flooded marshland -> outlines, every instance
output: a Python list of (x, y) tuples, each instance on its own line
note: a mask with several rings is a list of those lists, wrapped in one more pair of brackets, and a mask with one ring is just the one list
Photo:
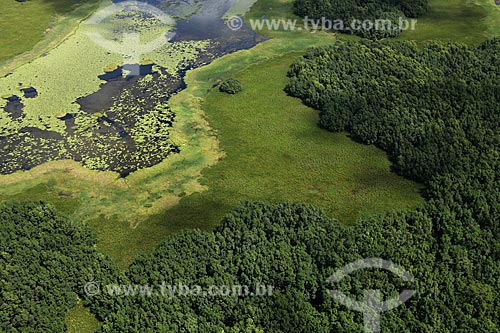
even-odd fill
[[(229, 28), (224, 21), (224, 16), (231, 8), (235, 1), (214, 0), (206, 1), (181, 1), (152, 1), (147, 4), (159, 10), (169, 18), (168, 32), (162, 31), (157, 17), (147, 12), (134, 11), (134, 7), (120, 7), (121, 11), (117, 11), (101, 19), (99, 26), (83, 23), (75, 34), (55, 49), (29, 64), (19, 68), (0, 80), (0, 92), (3, 98), (0, 102), (0, 146), (4, 151), (0, 156), (0, 173), (6, 174), (21, 170), (27, 170), (48, 161), (64, 159), (73, 159), (92, 169), (118, 172), (122, 178), (139, 169), (149, 167), (159, 163), (170, 155), (180, 153), (181, 149), (170, 135), (171, 128), (176, 126), (176, 116), (168, 104), (170, 97), (185, 88), (184, 77), (187, 71), (205, 65), (226, 54), (252, 47), (264, 39), (246, 26), (236, 31)], [(143, 54), (127, 57), (90, 39), (96, 33), (112, 43), (126, 47), (127, 34), (135, 33), (139, 36), (136, 41), (143, 43), (165, 37), (166, 41), (156, 49)]]

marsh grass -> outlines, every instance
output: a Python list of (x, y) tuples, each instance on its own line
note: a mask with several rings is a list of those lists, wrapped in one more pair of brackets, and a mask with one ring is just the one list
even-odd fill
[(228, 95), (213, 89), (206, 98), (203, 108), (211, 125), (215, 129), (225, 156), (219, 163), (203, 172), (202, 184), (209, 189), (182, 199), (178, 205), (147, 222), (167, 226), (174, 230), (196, 227), (209, 228), (216, 226), (225, 213), (242, 201), (253, 200), (304, 202), (317, 205), (345, 224), (351, 224), (360, 218), (394, 209), (414, 208), (421, 200), (418, 185), (400, 177), (390, 171), (390, 164), (385, 153), (377, 148), (356, 143), (344, 134), (332, 134), (317, 127), (317, 112), (303, 105), (300, 100), (288, 97), (283, 90), (287, 80), (286, 73), (290, 65), (300, 54), (294, 53), (267, 61), (238, 73), (235, 77), (241, 81), (245, 89), (237, 95)]
[(76, 29), (79, 23), (97, 8), (99, 0), (33, 0), (22, 2), (7, 0), (0, 0), (0, 29), (2, 36), (0, 51), (0, 76), (4, 75), (14, 68), (39, 56), (57, 45)]
[[(376, 148), (355, 143), (344, 134), (333, 134), (317, 128), (317, 112), (302, 105), (299, 100), (288, 97), (283, 93), (288, 65), (308, 48), (335, 42), (334, 34), (322, 32), (311, 34), (307, 32), (262, 32), (274, 38), (251, 49), (224, 56), (208, 66), (189, 71), (185, 79), (188, 87), (170, 100), (170, 106), (176, 114), (176, 124), (171, 132), (175, 144), (181, 147), (181, 153), (153, 167), (134, 173), (125, 179), (118, 179), (115, 173), (86, 170), (75, 162), (63, 161), (47, 163), (27, 172), (0, 177), (1, 183), (0, 194), (2, 199), (30, 197), (30, 193), (37, 193), (33, 197), (55, 203), (74, 218), (91, 226), (98, 234), (98, 247), (124, 267), (140, 253), (148, 252), (168, 235), (186, 228), (212, 229), (224, 214), (242, 200), (304, 201), (317, 204), (347, 225), (369, 214), (413, 206), (420, 201), (418, 186), (390, 172), (390, 165), (384, 153)], [(260, 0), (246, 17), (290, 15), (290, 1)], [(230, 77), (236, 77), (244, 84), (245, 90), (237, 96), (226, 96), (214, 90), (212, 85)], [(59, 197), (58, 192), (71, 193), (71, 197)]]
[(76, 307), (70, 310), (66, 318), (67, 329), (66, 333), (92, 333), (96, 332), (99, 326), (99, 321), (91, 314), (89, 309), (80, 304), (79, 303)]
[[(192, 188), (198, 178), (195, 174), (166, 189), (166, 193), (171, 193), (169, 207), (130, 228), (130, 222), (119, 215), (113, 216), (103, 215), (87, 222), (100, 236), (99, 247), (114, 258), (124, 268), (137, 254), (150, 251), (167, 235), (189, 228), (211, 229), (217, 225), (225, 214), (244, 200), (298, 201), (316, 204), (346, 224), (353, 224), (358, 218), (395, 209), (404, 209), (413, 207), (421, 202), (418, 185), (392, 173), (385, 153), (377, 148), (356, 143), (344, 134), (332, 134), (318, 128), (316, 111), (306, 107), (299, 100), (287, 96), (282, 90), (287, 81), (286, 74), (289, 65), (300, 54), (294, 53), (288, 55), (267, 60), (256, 66), (250, 66), (234, 75), (247, 87), (240, 94), (232, 96), (221, 93), (215, 88), (210, 91), (202, 107), (214, 129), (211, 133), (219, 139), (223, 154), (219, 162), (203, 171), (200, 189)], [(191, 101), (188, 97), (200, 91), (207, 81), (218, 79), (216, 68), (229, 68), (242, 65), (237, 60), (246, 58), (234, 55), (234, 59), (226, 59), (198, 71), (190, 72), (188, 82), (196, 82), (203, 77), (212, 77), (198, 86), (188, 85), (188, 94), (181, 93), (176, 100), (176, 105), (186, 107)], [(205, 152), (197, 151), (198, 160), (185, 160), (171, 166), (174, 172), (195, 167), (206, 160)], [(119, 196), (115, 202), (107, 200), (105, 204), (116, 209), (124, 200)], [(263, 52), (247, 52), (262, 56)], [(133, 194), (124, 192), (123, 197)]]
[(415, 40), (421, 43), (431, 40), (437, 40), (453, 42), (458, 42), (470, 44), (478, 44), (489, 38), (500, 35), (500, 6), (496, 6), (493, 0), (430, 0), (430, 10), (425, 16), (418, 19), (415, 31), (407, 30), (398, 38), (408, 40)]

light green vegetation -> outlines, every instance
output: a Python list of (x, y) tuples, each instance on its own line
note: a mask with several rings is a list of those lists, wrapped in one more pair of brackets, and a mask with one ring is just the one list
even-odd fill
[(493, 0), (429, 0), (430, 10), (426, 15), (418, 19), (415, 31), (407, 30), (399, 37), (402, 39), (414, 40), (423, 42), (434, 39), (445, 41), (460, 42), (471, 44), (476, 44), (500, 34), (500, 6), (496, 6)]
[[(46, 193), (40, 193), (40, 198), (56, 203), (59, 191), (72, 196), (63, 198), (76, 204), (72, 217), (85, 221), (98, 232), (99, 247), (114, 258), (124, 268), (136, 255), (150, 250), (168, 234), (189, 227), (211, 228), (233, 204), (246, 199), (300, 200), (317, 203), (344, 221), (351, 222), (360, 216), (393, 208), (407, 207), (418, 202), (417, 187), (390, 173), (389, 164), (384, 154), (374, 148), (356, 144), (344, 136), (331, 134), (316, 128), (316, 114), (282, 92), (285, 83), (286, 66), (300, 53), (309, 47), (333, 43), (336, 37), (329, 33), (287, 32), (262, 32), (274, 38), (251, 49), (226, 56), (205, 67), (188, 72), (186, 79), (188, 88), (172, 98), (169, 105), (176, 114), (176, 123), (170, 134), (174, 141), (181, 149), (181, 154), (172, 156), (156, 166), (134, 173), (125, 179), (117, 179), (115, 173), (91, 171), (74, 162), (64, 161), (46, 163), (30, 171), (0, 177), (0, 194), (5, 198), (22, 196), (33, 188), (48, 188)], [(238, 96), (225, 96), (213, 91), (204, 105), (212, 127), (217, 128), (218, 134), (209, 128), (200, 105), (214, 84), (232, 76), (240, 78), (246, 90)], [(246, 18), (290, 16), (290, 1), (262, 0), (255, 4)], [(253, 70), (276, 73), (277, 81), (258, 79), (246, 68), (256, 64)], [(280, 134), (273, 145), (265, 146), (269, 153), (248, 148), (253, 143), (262, 149), (262, 141), (270, 136)], [(158, 63), (177, 53), (173, 49), (171, 54), (159, 52), (147, 57)], [(119, 60), (105, 57), (95, 65), (99, 70)], [(255, 167), (259, 161), (266, 162), (266, 169), (275, 171), (267, 177)], [(315, 176), (333, 180), (330, 186), (322, 187), (315, 184)], [(251, 100), (252, 109), (240, 107), (243, 98)], [(381, 187), (380, 180), (388, 176), (390, 186)], [(32, 82), (24, 82), (33, 86), (43, 93), (43, 89)], [(399, 190), (398, 182), (405, 184), (407, 191)], [(214, 167), (206, 169), (224, 155), (223, 159)], [(262, 89), (262, 97), (251, 95)], [(307, 162), (296, 163), (300, 155)], [(247, 124), (250, 128), (238, 128), (239, 124)], [(238, 145), (249, 149), (243, 154)], [(350, 176), (347, 170), (349, 164), (353, 170)], [(321, 168), (331, 162), (332, 168)], [(281, 103), (288, 109), (278, 109)], [(314, 151), (317, 159), (312, 161)], [(322, 137), (326, 142), (317, 142)], [(221, 142), (219, 147), (216, 134)]]
[(303, 105), (300, 100), (288, 97), (283, 89), (287, 81), (286, 73), (290, 65), (300, 54), (292, 53), (251, 67), (235, 75), (246, 89), (233, 97), (213, 89), (202, 106), (216, 132), (226, 155), (224, 159), (203, 173), (203, 183), (209, 190), (182, 199), (179, 205), (156, 218), (159, 223), (166, 223), (175, 228), (215, 226), (225, 213), (243, 200), (297, 201), (315, 204), (347, 224), (355, 222), (358, 218), (393, 209), (412, 208), (420, 202), (419, 186), (390, 172), (390, 164), (384, 152), (372, 146), (365, 146), (354, 142), (345, 135), (329, 133), (317, 127), (318, 116), (315, 111)]
[[(197, 225), (181, 220), (158, 224), (153, 220), (145, 221), (149, 215), (157, 215), (178, 203), (179, 198), (208, 189), (199, 183), (201, 171), (216, 162), (223, 154), (218, 148), (217, 142), (204, 117), (200, 104), (207, 92), (219, 79), (240, 71), (253, 64), (294, 51), (302, 52), (309, 47), (331, 43), (335, 39), (329, 34), (319, 34), (313, 38), (307, 33), (291, 38), (273, 39), (250, 50), (242, 51), (217, 60), (209, 66), (189, 72), (186, 78), (188, 88), (172, 98), (169, 104), (176, 116), (175, 125), (170, 132), (170, 137), (181, 149), (181, 154), (172, 155), (160, 164), (134, 173), (125, 179), (117, 179), (116, 173), (91, 171), (72, 161), (59, 161), (46, 163), (29, 171), (0, 176), (0, 196), (7, 198), (22, 196), (33, 188), (48, 188), (46, 195), (38, 197), (54, 203), (60, 192), (66, 193), (78, 206), (72, 215), (75, 219), (85, 221), (97, 230), (99, 238), (99, 247), (111, 255), (122, 265), (126, 265), (139, 253), (151, 249), (168, 234), (184, 226), (210, 227), (212, 223)], [(14, 75), (29, 77), (28, 66), (34, 66), (43, 73), (49, 67), (60, 68), (61, 75), (51, 75), (56, 80), (65, 80), (81, 68), (79, 63), (72, 67), (71, 59), (79, 59), (72, 49), (83, 43), (90, 48), (81, 61), (93, 63), (91, 69), (79, 74), (70, 82), (62, 81), (50, 89), (64, 92), (64, 86), (68, 83), (68, 92), (72, 94), (71, 84), (75, 81), (82, 81), (77, 89), (83, 93), (94, 91), (99, 83), (94, 77), (108, 65), (120, 61), (92, 45), (79, 31), (47, 56), (17, 70)], [(168, 67), (167, 61), (176, 64), (190, 56), (189, 51), (207, 42), (192, 43), (185, 42), (174, 44), (175, 49), (165, 50), (144, 57)], [(34, 86), (40, 94), (34, 101), (49, 93), (43, 85), (31, 81), (22, 83)], [(55, 116), (68, 111), (53, 111), (55, 124), (50, 129), (55, 130), (59, 121)], [(50, 57), (56, 57), (47, 63), (37, 63)], [(56, 97), (71, 99), (57, 94), (50, 94)], [(91, 53), (100, 51), (100, 56)]]
[(236, 0), (232, 5), (230, 9), (225, 13), (224, 17), (225, 19), (230, 18), (236, 16), (242, 16), (248, 12), (249, 12), (252, 7), (257, 1), (258, 0)]
[(68, 326), (67, 333), (95, 333), (99, 326), (99, 321), (95, 317), (90, 311), (89, 309), (80, 304), (79, 303), (76, 307), (70, 310), (66, 318), (67, 328)]
[[(16, 69), (13, 74), (0, 79), (0, 90), (2, 95), (20, 94), (19, 87), (30, 86), (37, 88), (38, 96), (32, 99), (22, 98), (24, 116), (13, 120), (7, 112), (0, 112), (0, 136), (6, 136), (18, 133), (20, 129), (27, 127), (53, 131), (63, 135), (66, 139), (67, 145), (61, 140), (57, 143), (45, 139), (31, 140), (23, 137), (24, 145), (8, 146), (13, 149), (9, 154), (14, 159), (24, 156), (29, 156), (33, 143), (41, 150), (50, 151), (53, 158), (71, 158), (67, 146), (73, 151), (80, 151), (82, 147), (93, 147), (92, 151), (81, 153), (82, 163), (92, 169), (109, 169), (110, 161), (94, 154), (101, 151), (114, 156), (123, 151), (123, 145), (113, 144), (110, 137), (105, 143), (94, 135), (98, 125), (98, 117), (81, 110), (79, 105), (75, 102), (78, 98), (89, 95), (97, 91), (103, 82), (97, 77), (109, 69), (110, 64), (123, 64), (123, 55), (112, 52), (122, 47), (121, 42), (106, 48), (96, 42), (95, 33), (106, 40), (131, 41), (124, 37), (124, 33), (132, 32), (123, 27), (138, 21), (137, 12), (131, 12), (130, 16), (122, 16), (123, 23), (110, 25), (105, 19), (103, 25), (91, 24), (93, 16), (81, 26), (76, 32), (48, 54)], [(148, 59), (167, 69), (170, 75), (177, 76), (179, 69), (184, 68), (202, 53), (210, 41), (186, 41), (175, 43), (154, 44), (152, 49), (148, 48), (136, 51), (148, 51), (141, 55), (143, 60)], [(137, 166), (141, 163), (135, 156), (148, 149), (147, 145), (139, 145), (148, 138), (155, 143), (158, 136), (168, 137), (168, 128), (164, 126), (162, 132), (146, 133), (139, 130), (152, 129), (151, 122), (159, 122), (158, 112), (169, 108), (165, 105), (155, 105), (145, 110), (136, 108), (130, 112), (149, 112), (147, 117), (139, 119), (138, 126), (131, 131), (133, 140), (139, 140), (138, 144), (141, 149), (129, 159), (135, 159)], [(157, 32), (156, 38), (165, 34), (164, 28), (155, 18), (143, 22), (132, 31), (137, 34), (141, 44), (146, 44), (154, 38), (152, 31)], [(74, 136), (66, 136), (66, 123), (60, 119), (67, 114), (75, 115)], [(123, 106), (123, 101), (129, 97), (129, 91), (124, 91), (120, 96), (116, 96), (112, 111), (119, 113)], [(163, 139), (162, 146), (157, 145), (158, 149), (172, 147), (171, 143)], [(101, 5), (99, 13), (109, 7), (110, 2), (104, 1)], [(35, 162), (44, 154), (40, 153), (30, 159)], [(1, 99), (0, 108), (4, 107), (8, 101)], [(106, 18), (113, 22), (117, 20), (116, 15)], [(17, 165), (13, 162), (9, 167), (15, 170)], [(136, 100), (140, 105), (147, 101)], [(165, 93), (158, 89), (157, 95)], [(146, 81), (150, 77), (144, 77), (141, 81)], [(100, 114), (104, 115), (107, 110), (102, 110)], [(127, 107), (132, 108), (130, 102)], [(120, 139), (117, 135), (115, 141)]]
[(79, 0), (50, 1), (42, 0), (32, 0), (25, 2), (20, 2), (8, 0), (0, 0), (0, 30), (2, 34), (0, 53), (0, 76), (4, 75), (17, 66), (39, 56), (46, 51), (54, 47), (73, 31), (80, 21), (86, 17), (97, 8), (98, 0), (83, 1)]
[(474, 0), (473, 2), (478, 5), (482, 6), (485, 10), (487, 16), (483, 19), (487, 27), (485, 34), (488, 38), (492, 38), (500, 36), (500, 6), (496, 5), (494, 1), (482, 0)]
[[(71, 113), (85, 117), (74, 100), (95, 92), (103, 82), (98, 78), (110, 64), (123, 64), (123, 56), (113, 53), (95, 43), (86, 33), (101, 33), (101, 30), (90, 24), (82, 24), (76, 33), (67, 39), (45, 57), (38, 58), (34, 61), (16, 69), (13, 74), (0, 79), (0, 91), (2, 95), (19, 94), (19, 83), (35, 87), (40, 95), (33, 99), (23, 99), (25, 117), (14, 122), (10, 118), (6, 112), (0, 113), (0, 135), (10, 134), (24, 127), (37, 127), (41, 129), (48, 129), (61, 133), (65, 132), (65, 124), (59, 120), (56, 116), (67, 113)], [(144, 54), (144, 58), (150, 59), (167, 69), (172, 75), (176, 75), (178, 69), (189, 61), (194, 60), (207, 44), (206, 41), (169, 43), (151, 52)], [(6, 100), (0, 100), (0, 109), (5, 106)], [(104, 1), (101, 7), (105, 8), (110, 4)], [(121, 32), (116, 32), (117, 37), (121, 38)]]

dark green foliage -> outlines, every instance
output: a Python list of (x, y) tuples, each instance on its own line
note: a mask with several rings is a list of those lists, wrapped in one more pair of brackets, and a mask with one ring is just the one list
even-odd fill
[[(342, 31), (355, 34), (372, 39), (378, 39), (398, 36), (401, 32), (399, 25), (399, 20), (407, 17), (416, 18), (426, 13), (428, 8), (428, 0), (373, 0), (369, 1), (361, 0), (296, 0), (294, 6), (296, 14), (302, 17), (306, 17), (318, 20), (324, 18), (333, 21), (341, 20), (344, 24)], [(379, 19), (391, 20), (392, 24), (390, 28), (388, 27), (376, 29), (371, 29), (349, 30), (352, 20), (369, 20), (373, 22)]]
[[(398, 171), (425, 183), (427, 202), (418, 209), (372, 217), (351, 228), (344, 228), (315, 208), (298, 204), (247, 203), (229, 214), (214, 232), (188, 231), (167, 239), (152, 254), (138, 258), (120, 277), (93, 251), (94, 238), (88, 233), (57, 217), (50, 208), (40, 204), (20, 204), (3, 207), (0, 211), (0, 235), (1, 331), (16, 332), (16, 327), (29, 327), (28, 332), (60, 332), (65, 328), (60, 315), (74, 304), (83, 284), (94, 279), (103, 286), (103, 293), (85, 299), (102, 323), (102, 332), (362, 332), (363, 314), (347, 309), (327, 294), (329, 289), (336, 289), (361, 300), (366, 289), (381, 289), (385, 300), (397, 296), (402, 289), (414, 289), (418, 293), (405, 304), (382, 315), (382, 332), (443, 333), (500, 333), (500, 223), (500, 123), (498, 113), (500, 102), (500, 40), (492, 40), (476, 48), (455, 44), (433, 44), (421, 49), (410, 43), (338, 43), (331, 47), (314, 49), (292, 66), (287, 90), (321, 111), (321, 126), (334, 131), (349, 130), (358, 140), (379, 145), (389, 153)], [(156, 293), (162, 284), (206, 287), (213, 285), (249, 285), (252, 289), (257, 284), (274, 286), (273, 295), (268, 297), (207, 297), (160, 294), (127, 296), (108, 295), (104, 286), (110, 283), (155, 286)], [(326, 281), (338, 268), (359, 259), (372, 257), (384, 258), (400, 265), (415, 277), (414, 283), (405, 282), (393, 274), (380, 270), (359, 270), (335, 285)]]
[(408, 17), (414, 18), (419, 17), (427, 13), (428, 9), (428, 0), (391, 0), (390, 2), (394, 5), (399, 7), (405, 14)]
[(108, 264), (95, 250), (94, 245), (96, 240), (94, 235), (85, 229), (58, 216), (52, 208), (42, 203), (26, 203), (5, 204), (0, 207), (0, 332), (66, 332), (65, 316), (68, 310), (76, 305), (77, 299), (83, 292), (85, 283), (92, 280), (95, 274), (101, 275)]
[[(389, 152), (397, 170), (406, 176), (426, 182), (439, 174), (468, 174), (492, 172), (497, 164), (495, 155), (500, 137), (499, 129), (500, 115), (497, 111), (500, 100), (499, 69), (500, 40), (495, 40), (473, 49), (459, 44), (434, 43), (420, 50), (412, 43), (385, 43), (377, 42), (345, 43), (339, 42), (333, 46), (312, 50), (302, 59), (295, 63), (290, 71), (291, 80), (287, 88), (288, 93), (303, 99), (305, 103), (320, 110), (322, 126), (333, 131), (347, 130), (360, 140), (369, 144), (374, 143)], [(489, 163), (488, 169), (474, 167), (485, 163)]]
[(400, 19), (404, 18), (404, 14), (398, 10), (379, 10), (381, 11), (376, 11), (373, 20), (384, 20), (389, 22), (379, 26), (381, 27), (375, 27), (371, 29), (362, 29), (354, 32), (358, 35), (365, 38), (376, 40), (386, 38), (390, 38), (399, 36), (403, 30), (403, 28), (400, 24)]
[[(470, 217), (466, 220), (459, 220), (443, 207), (431, 205), (413, 212), (395, 213), (369, 219), (352, 229), (345, 229), (316, 209), (306, 205), (248, 203), (232, 212), (213, 233), (193, 231), (183, 233), (167, 240), (151, 255), (137, 259), (119, 283), (159, 286), (163, 283), (207, 286), (236, 284), (253, 286), (257, 283), (274, 286), (273, 297), (183, 297), (145, 296), (111, 297), (105, 295), (93, 300), (93, 308), (104, 321), (102, 332), (162, 331), (171, 332), (362, 332), (362, 314), (347, 309), (328, 295), (328, 290), (336, 288), (355, 298), (362, 298), (365, 289), (381, 289), (385, 299), (396, 297), (402, 289), (414, 289), (418, 292), (409, 302), (383, 315), (383, 332), (499, 332), (499, 319), (496, 313), (500, 298), (496, 283), (500, 274), (498, 237), (490, 230), (483, 228)], [(380, 257), (393, 261), (409, 271), (416, 278), (414, 283), (403, 282), (399, 277), (382, 270), (360, 270), (335, 285), (326, 281), (337, 269), (358, 259)]]
[[(283, 330), (287, 332), (294, 331), (297, 326), (300, 330), (327, 331), (325, 317), (316, 311), (310, 302), (315, 296), (320, 278), (315, 264), (304, 241), (310, 239), (326, 237), (325, 228), (335, 225), (323, 218), (321, 212), (316, 209), (301, 206), (283, 205), (276, 207), (256, 203), (243, 206), (227, 217), (219, 228), (212, 233), (197, 231), (186, 232), (168, 239), (150, 256), (137, 259), (131, 266), (124, 279), (127, 283), (160, 285), (164, 282), (173, 285), (180, 282), (186, 286), (199, 285), (205, 289), (211, 285), (243, 285), (254, 286), (258, 283), (275, 286), (276, 290), (274, 297), (173, 297), (133, 297), (121, 298), (105, 297), (94, 300), (93, 307), (100, 317), (104, 318), (103, 332), (125, 332), (134, 329), (147, 332), (159, 327), (166, 332), (263, 332)], [(129, 317), (130, 311), (140, 311), (141, 317)]]
[[(328, 290), (334, 288), (361, 300), (366, 289), (381, 289), (385, 300), (397, 296), (402, 289), (414, 289), (418, 293), (405, 304), (382, 315), (382, 332), (452, 333), (459, 332), (499, 333), (500, 279), (500, 182), (499, 121), (496, 110), (500, 102), (499, 43), (497, 39), (474, 48), (453, 44), (433, 44), (421, 50), (411, 43), (338, 43), (331, 47), (312, 50), (290, 69), (291, 80), (287, 90), (321, 111), (321, 125), (330, 130), (348, 130), (359, 140), (376, 144), (388, 151), (399, 171), (426, 184), (427, 202), (419, 209), (373, 217), (360, 222), (355, 228), (345, 229), (316, 209), (304, 205), (248, 203), (236, 210), (212, 233), (193, 231), (178, 235), (166, 241), (152, 255), (138, 259), (122, 279), (128, 283), (159, 285), (163, 282), (207, 286), (214, 284), (274, 285), (273, 297), (181, 297), (170, 299), (163, 297), (103, 297), (95, 300), (94, 309), (104, 321), (102, 332), (142, 331), (207, 332), (362, 332), (363, 315), (346, 308), (328, 295)], [(416, 278), (414, 283), (404, 282), (393, 274), (377, 270), (359, 270), (335, 285), (325, 281), (339, 268), (359, 258), (379, 257), (395, 262), (410, 272)], [(132, 318), (129, 313), (141, 313)]]
[[(349, 131), (355, 138), (369, 144), (373, 143), (388, 151), (399, 173), (425, 182), (428, 201), (424, 208), (411, 214), (431, 222), (433, 245), (425, 252), (432, 253), (431, 248), (435, 248), (433, 268), (429, 267), (427, 278), (417, 280), (426, 284), (422, 288), (436, 288), (429, 295), (420, 295), (420, 299), (405, 319), (404, 325), (387, 331), (403, 331), (401, 327), (409, 328), (410, 317), (426, 315), (421, 320), (425, 327), (408, 329), (413, 332), (500, 332), (500, 322), (495, 310), (500, 302), (498, 283), (500, 279), (500, 172), (500, 122), (498, 108), (500, 101), (500, 40), (496, 39), (474, 48), (458, 44), (435, 43), (421, 49), (410, 43), (386, 42), (338, 43), (330, 47), (314, 49), (292, 66), (287, 91), (320, 111), (322, 126), (333, 131)], [(416, 221), (402, 223), (402, 216), (391, 222), (399, 225), (394, 231), (394, 235), (401, 235), (401, 227), (417, 226)], [(370, 243), (379, 238), (370, 231)], [(425, 257), (424, 252), (414, 257)], [(418, 243), (424, 247), (425, 239)], [(361, 239), (352, 243), (360, 245)]]
[(235, 94), (241, 91), (242, 87), (240, 81), (236, 79), (232, 78), (226, 80), (219, 86), (219, 90), (226, 93), (231, 94)]

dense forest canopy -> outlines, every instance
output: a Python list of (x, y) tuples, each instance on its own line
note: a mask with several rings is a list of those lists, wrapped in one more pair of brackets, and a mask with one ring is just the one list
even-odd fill
[(497, 178), (493, 173), (498, 166), (497, 154), (498, 150), (500, 115), (498, 108), (500, 100), (500, 38), (475, 47), (453, 44), (433, 43), (421, 49), (411, 42), (369, 42), (351, 43), (339, 42), (332, 46), (310, 50), (302, 59), (295, 63), (289, 73), (291, 80), (287, 88), (288, 93), (303, 99), (306, 104), (320, 110), (320, 125), (331, 131), (348, 131), (359, 140), (369, 144), (374, 143), (389, 152), (397, 170), (406, 176), (427, 182), (439, 176), (451, 174), (472, 177), (484, 177), (493, 181)]
[[(39, 203), (6, 205), (0, 209), (0, 229), (2, 300), (2, 329), (14, 332), (29, 326), (31, 332), (64, 331), (63, 315), (81, 296), (102, 323), (99, 332), (354, 332), (363, 330), (363, 314), (347, 308), (328, 295), (328, 290), (335, 289), (361, 300), (366, 289), (381, 289), (385, 300), (397, 296), (402, 289), (416, 289), (416, 295), (403, 305), (382, 315), (383, 332), (451, 333), (462, 332), (500, 333), (500, 294), (498, 286), (500, 279), (500, 167), (498, 106), (500, 101), (500, 40), (493, 40), (476, 47), (438, 43), (420, 49), (408, 42), (339, 42), (331, 46), (311, 50), (291, 67), (287, 91), (320, 110), (322, 126), (332, 131), (349, 131), (356, 139), (382, 147), (389, 153), (399, 173), (420, 180), (426, 185), (426, 202), (416, 210), (389, 213), (365, 219), (353, 228), (345, 228), (316, 208), (300, 204), (246, 203), (229, 214), (213, 232), (187, 231), (166, 239), (152, 254), (139, 257), (124, 273), (118, 273), (106, 259), (95, 253), (93, 235), (57, 216), (51, 208)], [(160, 286), (164, 284), (208, 287), (212, 285), (273, 285), (272, 297), (216, 297), (152, 295), (118, 296), (104, 292), (85, 296), (83, 286), (90, 280), (103, 286), (111, 284)], [(414, 276), (415, 282), (406, 282), (394, 274), (381, 270), (359, 270), (337, 284), (326, 281), (337, 269), (356, 260), (371, 257), (383, 258), (398, 264)]]
[[(76, 303), (77, 297), (84, 297), (97, 317), (102, 320), (100, 332), (332, 332), (347, 332), (362, 331), (363, 315), (348, 309), (327, 294), (330, 289), (340, 290), (354, 298), (361, 298), (365, 289), (381, 289), (386, 299), (396, 296), (403, 289), (412, 288), (418, 292), (409, 302), (383, 315), (382, 326), (386, 332), (500, 332), (497, 311), (500, 301), (497, 284), (500, 273), (498, 236), (489, 229), (482, 227), (471, 217), (467, 220), (460, 220), (452, 213), (433, 203), (412, 212), (389, 213), (385, 216), (367, 219), (354, 228), (344, 228), (314, 207), (298, 204), (246, 203), (223, 219), (221, 226), (212, 232), (188, 231), (167, 239), (152, 254), (138, 258), (125, 273), (120, 274), (93, 249), (94, 237), (85, 230), (68, 223), (45, 205), (35, 203), (4, 206), (1, 211), (2, 225), (2, 331), (63, 332), (65, 327), (63, 314)], [(83, 296), (83, 285), (93, 280), (103, 287), (109, 284), (155, 285), (181, 283), (188, 286), (198, 285), (205, 288), (212, 285), (273, 285), (272, 295), (260, 297), (143, 296), (112, 296), (104, 292), (94, 296)], [(368, 257), (381, 257), (396, 262), (415, 276), (415, 282), (405, 282), (393, 274), (380, 270), (359, 270), (339, 283), (331, 283), (326, 280), (340, 267), (359, 259)]]
[(57, 214), (53, 208), (40, 202), (20, 202), (0, 205), (0, 332), (66, 332), (65, 316), (68, 310), (76, 305), (78, 299), (83, 293), (83, 285), (97, 276), (102, 276), (109, 264), (94, 248), (96, 238), (90, 231), (80, 225), (72, 223)]
[[(428, 9), (428, 0), (371, 0), (367, 1), (361, 0), (295, 0), (294, 4), (295, 12), (298, 16), (316, 19), (326, 18), (333, 21), (337, 20), (341, 20), (346, 23), (345, 32), (355, 33), (363, 37), (374, 39), (378, 39), (388, 37), (394, 37), (400, 34), (399, 23), (399, 18), (415, 18), (424, 15)], [(382, 19), (391, 20), (394, 28), (377, 30), (373, 29), (364, 29), (353, 31), (348, 30), (349, 21), (358, 20), (376, 20)]]
[[(490, 332), (500, 332), (500, 322), (496, 314), (500, 299), (497, 286), (500, 271), (498, 235), (487, 228), (483, 228), (471, 217), (467, 220), (459, 220), (450, 212), (431, 204), (416, 211), (393, 213), (365, 220), (354, 228), (346, 229), (317, 209), (306, 205), (247, 203), (230, 214), (214, 232), (189, 231), (166, 240), (153, 254), (139, 258), (131, 266), (119, 283), (160, 286), (163, 282), (202, 286), (235, 284), (253, 286), (257, 284), (274, 286), (272, 297), (256, 297), (142, 296), (117, 297), (104, 294), (89, 299), (92, 309), (103, 321), (101, 332), (324, 332), (361, 332), (363, 328), (363, 314), (348, 309), (328, 295), (330, 289), (340, 290), (354, 298), (362, 299), (364, 289), (381, 289), (385, 300), (397, 296), (402, 289), (413, 289), (418, 292), (410, 301), (394, 310), (383, 314), (382, 325), (384, 332)], [(337, 284), (326, 281), (339, 268), (360, 258), (381, 257), (398, 263), (415, 277), (415, 283), (404, 282), (396, 275), (380, 270), (359, 270)]]
[[(388, 152), (397, 170), (404, 175), (426, 183), (427, 204), (417, 214), (432, 222), (437, 249), (435, 254), (436, 266), (432, 271), (440, 271), (443, 281), (432, 307), (439, 309), (440, 315), (426, 317), (432, 332), (498, 332), (500, 328), (499, 317), (490, 310), (500, 305), (498, 282), (500, 278), (500, 150), (500, 112), (500, 39), (495, 39), (474, 48), (459, 44), (433, 43), (421, 49), (409, 42), (339, 42), (331, 46), (311, 50), (293, 65), (289, 73), (291, 78), (287, 91), (320, 111), (320, 125), (331, 131), (348, 131), (357, 139), (369, 144), (375, 144)], [(421, 310), (414, 309), (413, 314), (419, 316)], [(413, 221), (407, 225), (416, 226)]]
[[(378, 254), (384, 250), (406, 265), (414, 268), (413, 273), (424, 276), (435, 266), (433, 252), (436, 248), (429, 220), (415, 216), (416, 226), (401, 230), (398, 242), (406, 241), (406, 246), (402, 248), (395, 241), (392, 245), (387, 241), (395, 238), (394, 230), (398, 226), (391, 224), (397, 217), (390, 217), (379, 223), (373, 220), (352, 232), (344, 229), (335, 221), (326, 217), (320, 210), (306, 205), (247, 203), (230, 214), (214, 232), (191, 231), (176, 236), (166, 241), (151, 255), (137, 259), (127, 272), (125, 282), (133, 284), (161, 285), (163, 281), (173, 284), (181, 280), (183, 284), (204, 286), (235, 284), (253, 286), (258, 284), (275, 286), (270, 297), (130, 297), (117, 298), (104, 296), (91, 300), (93, 310), (104, 320), (102, 332), (155, 331), (176, 332), (330, 332), (334, 327), (346, 331), (362, 330), (362, 317), (343, 307), (328, 296), (328, 290), (333, 288), (326, 280), (338, 268), (363, 255)], [(382, 272), (363, 272), (372, 277), (373, 287), (381, 287), (387, 295), (396, 295), (404, 283), (393, 276)], [(367, 275), (360, 274), (351, 281), (346, 281), (334, 287), (362, 296), (364, 286), (362, 278)], [(393, 315), (389, 321), (396, 321), (390, 327), (399, 327), (403, 324), (398, 315), (411, 316), (407, 308)], [(361, 241), (367, 231), (374, 233), (373, 242)], [(419, 259), (428, 258), (421, 263), (413, 257), (417, 253)]]

